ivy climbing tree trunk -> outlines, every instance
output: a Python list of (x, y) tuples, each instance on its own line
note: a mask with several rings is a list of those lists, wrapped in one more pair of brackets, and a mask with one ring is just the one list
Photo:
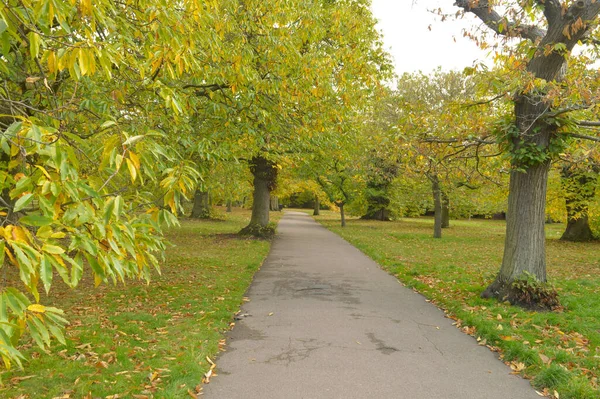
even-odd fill
[(316, 216), (320, 215), (320, 201), (318, 195), (315, 194), (314, 207), (313, 215)]
[(194, 196), (193, 206), (191, 216), (193, 218), (207, 219), (211, 217), (210, 197), (208, 192), (197, 189)]
[(577, 242), (590, 241), (594, 239), (593, 233), (589, 225), (589, 202), (595, 197), (595, 190), (598, 180), (598, 176), (596, 172), (577, 170), (565, 165), (561, 170), (561, 184), (565, 192), (565, 196), (567, 213), (567, 226), (565, 231), (561, 237), (562, 241), (573, 241)]
[(266, 236), (270, 236), (274, 232), (268, 231), (267, 227), (269, 222), (270, 194), (276, 187), (277, 169), (276, 165), (272, 162), (261, 156), (255, 156), (250, 160), (249, 164), (251, 172), (254, 176), (253, 183), (254, 190), (253, 195), (252, 215), (249, 225), (243, 228), (239, 233), (243, 235)]
[(450, 222), (449, 207), (450, 201), (448, 196), (446, 192), (442, 190), (441, 196), (442, 200), (441, 219), (442, 217), (441, 224), (441, 228), (449, 228), (450, 226)]

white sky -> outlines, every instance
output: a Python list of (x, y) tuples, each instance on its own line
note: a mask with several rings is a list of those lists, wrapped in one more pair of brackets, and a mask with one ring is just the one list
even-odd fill
[[(463, 37), (463, 30), (481, 26), (473, 16), (468, 15), (461, 19), (450, 18), (442, 22), (441, 17), (428, 11), (428, 10), (441, 8), (444, 13), (455, 14), (459, 9), (453, 6), (454, 0), (372, 0), (372, 10), (375, 17), (379, 22), (377, 28), (383, 33), (385, 46), (394, 59), (397, 73), (422, 71), (426, 73), (431, 71), (440, 66), (445, 70), (455, 69), (460, 70), (468, 66), (472, 66), (475, 60), (486, 61), (488, 51), (481, 51), (470, 38)], [(491, 65), (491, 60), (485, 63)], [(431, 31), (427, 28), (431, 25)]]

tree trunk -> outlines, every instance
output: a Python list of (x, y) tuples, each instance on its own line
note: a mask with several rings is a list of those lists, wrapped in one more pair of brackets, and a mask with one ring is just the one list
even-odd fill
[(442, 217), (441, 224), (441, 228), (449, 228), (450, 226), (449, 204), (449, 198), (446, 192), (442, 190), (441, 196), (442, 200), (441, 219)]
[(345, 204), (343, 203), (339, 203), (337, 204), (340, 209), (341, 217), (341, 227), (345, 227), (346, 225), (346, 221), (344, 207)]
[(589, 225), (589, 202), (595, 197), (595, 190), (598, 178), (596, 172), (588, 172), (580, 170), (573, 170), (568, 166), (564, 166), (561, 171), (561, 183), (565, 191), (565, 195), (567, 214), (567, 226), (565, 231), (561, 237), (562, 241), (573, 241), (577, 242), (590, 241), (594, 239), (592, 231)]
[(271, 196), (270, 199), (270, 210), (273, 211), (279, 211), (279, 206), (278, 197), (276, 196)]
[(315, 194), (314, 209), (313, 215), (316, 216), (320, 215), (320, 201), (318, 196), (316, 195)]
[(231, 213), (232, 211), (232, 203), (231, 199), (228, 199), (226, 203), (226, 207), (227, 207), (226, 211), (227, 213)]
[(442, 193), (440, 188), (439, 179), (437, 175), (428, 175), (429, 178), (432, 184), (432, 189), (434, 204), (434, 231), (433, 238), (442, 238)]
[(369, 208), (366, 213), (366, 214), (361, 217), (361, 219), (368, 220), (390, 221), (391, 219), (389, 210), (384, 208)]
[(580, 242), (591, 241), (595, 239), (595, 238), (589, 224), (589, 219), (588, 214), (584, 216), (580, 216), (577, 218), (569, 218), (567, 224), (565, 231), (559, 240), (566, 241)]
[(512, 281), (526, 277), (525, 273), (541, 282), (546, 282), (545, 231), (545, 209), (549, 162), (545, 162), (528, 168), (527, 173), (512, 170), (510, 177), (506, 234), (503, 260), (501, 269), (495, 280), (483, 293), (482, 297), (494, 297), (502, 299), (510, 295)]
[(239, 232), (242, 234), (247, 235), (264, 236), (264, 228), (269, 224), (270, 192), (276, 188), (277, 169), (274, 163), (260, 156), (255, 156), (250, 162), (250, 169), (254, 177), (253, 184), (254, 188), (253, 197), (252, 213), (250, 223)]
[(197, 190), (195, 191), (193, 206), (191, 214), (191, 218), (208, 219), (211, 217), (209, 198), (209, 193), (205, 191)]

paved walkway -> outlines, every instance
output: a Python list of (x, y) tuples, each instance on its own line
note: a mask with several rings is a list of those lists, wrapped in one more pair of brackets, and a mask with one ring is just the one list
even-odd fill
[(510, 370), (487, 349), (478, 345), (475, 340), (456, 329), (440, 310), (425, 301), (423, 297), (404, 287), (371, 260), (341, 238), (322, 227), (305, 214), (288, 211), (281, 221), (271, 252), (248, 292), (249, 302), (245, 304), (235, 327), (229, 335), (227, 351), (217, 359), (217, 375), (204, 388), (204, 397), (217, 399), (311, 399), (324, 398), (489, 399), (540, 399), (526, 380), (510, 374)]

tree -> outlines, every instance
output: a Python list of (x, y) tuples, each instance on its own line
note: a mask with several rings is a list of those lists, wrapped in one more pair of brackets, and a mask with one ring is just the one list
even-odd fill
[(398, 155), (395, 146), (397, 131), (397, 124), (399, 117), (398, 100), (393, 90), (384, 87), (379, 90), (374, 99), (369, 110), (369, 118), (363, 129), (362, 140), (368, 141), (365, 145), (369, 148), (366, 165), (366, 190), (365, 195), (367, 203), (366, 213), (360, 218), (385, 221), (390, 221), (393, 213), (391, 205), (391, 188), (394, 180), (400, 172)]
[(404, 149), (404, 167), (407, 172), (426, 178), (430, 182), (433, 198), (434, 220), (434, 238), (441, 238), (444, 219), (449, 226), (450, 195), (460, 187), (473, 186), (480, 180), (492, 180), (486, 173), (484, 166), (490, 158), (500, 155), (496, 150), (494, 140), (484, 134), (486, 130), (487, 114), (494, 111), (488, 104), (478, 103), (477, 82), (483, 78), (479, 76), (470, 76), (457, 72), (444, 72), (438, 70), (430, 75), (419, 74), (404, 74), (398, 84), (399, 122), (402, 132), (399, 137)]
[(594, 239), (594, 235), (589, 224), (589, 204), (595, 196), (598, 182), (598, 177), (599, 165), (589, 161), (578, 165), (577, 163), (564, 163), (560, 169), (561, 184), (566, 204), (567, 218), (567, 225), (565, 231), (561, 237), (562, 241), (590, 241)]
[(0, 293), (0, 353), (5, 367), (21, 364), (22, 356), (16, 349), (19, 338), (28, 333), (42, 349), (50, 344), (51, 336), (64, 343), (62, 311), (42, 302), (38, 289), (38, 281), (49, 294), (55, 272), (68, 286), (75, 287), (88, 267), (97, 285), (110, 280), (116, 283), (129, 278), (149, 279), (153, 269), (158, 269), (165, 246), (161, 225), (175, 225), (179, 199), (191, 192), (198, 176), (195, 166), (174, 148), (170, 137), (186, 131), (185, 110), (177, 89), (177, 79), (192, 69), (200, 69), (202, 64), (194, 52), (203, 39), (197, 28), (208, 15), (193, 2), (183, 2), (176, 8), (168, 1), (138, 1), (133, 5), (105, 0), (73, 2), (8, 0), (0, 4), (0, 39), (2, 46), (0, 105), (0, 210), (4, 216), (0, 229), (0, 264), (9, 263), (18, 269), (23, 287), (3, 287)]
[(511, 119), (504, 125), (502, 139), (507, 150), (512, 156), (507, 217), (507, 228), (502, 266), (495, 280), (483, 293), (483, 297), (510, 298), (512, 282), (523, 277), (527, 273), (542, 282), (546, 282), (545, 234), (544, 229), (546, 192), (550, 162), (565, 139), (556, 118), (567, 111), (556, 107), (561, 105), (560, 96), (562, 92), (560, 83), (565, 77), (567, 61), (578, 42), (585, 41), (595, 34), (596, 23), (600, 7), (600, 2), (585, 0), (562, 2), (558, 0), (532, 0), (515, 4), (504, 2), (506, 16), (501, 16), (495, 9), (496, 3), (485, 0), (474, 1), (458, 0), (455, 5), (475, 15), (497, 34), (522, 40), (517, 48), (522, 52), (512, 56), (512, 65), (521, 71), (521, 81), (513, 97), (514, 109)]
[[(216, 87), (207, 88), (199, 78), (194, 84), (200, 95), (208, 94), (211, 98), (206, 100), (217, 103), (214, 114), (209, 115), (224, 140), (237, 143), (234, 153), (240, 159), (246, 160), (254, 174), (253, 214), (250, 224), (243, 232), (263, 229), (268, 222), (269, 189), (275, 187), (275, 180), (263, 181), (276, 177), (278, 168), (290, 158), (298, 159), (320, 146), (327, 145), (332, 126), (336, 126), (349, 110), (360, 108), (366, 96), (390, 68), (366, 1), (323, 1), (295, 2), (277, 1), (267, 2), (255, 0), (241, 3), (232, 0), (219, 3), (220, 14), (227, 16), (218, 22), (224, 50), (214, 56), (222, 71)], [(222, 126), (222, 120), (227, 120), (227, 126)]]

